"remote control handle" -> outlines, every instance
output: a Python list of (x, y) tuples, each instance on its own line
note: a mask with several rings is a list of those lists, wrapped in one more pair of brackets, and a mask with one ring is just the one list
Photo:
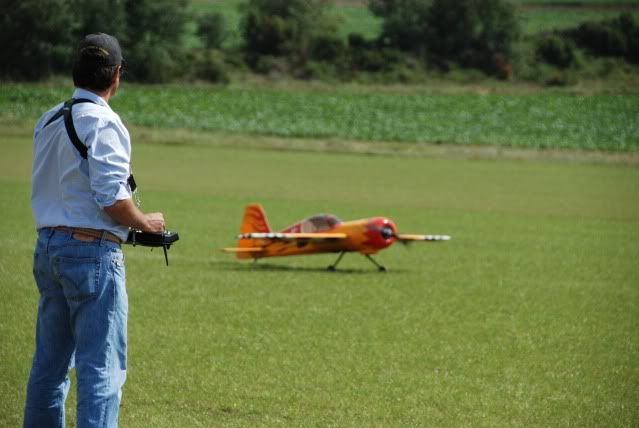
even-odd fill
[(126, 243), (135, 246), (137, 245), (151, 247), (164, 247), (168, 248), (179, 239), (179, 234), (176, 232), (167, 231), (160, 233), (143, 232), (138, 230), (130, 230)]

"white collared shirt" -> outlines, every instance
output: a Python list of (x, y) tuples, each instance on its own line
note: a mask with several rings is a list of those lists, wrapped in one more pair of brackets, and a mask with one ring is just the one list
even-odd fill
[(129, 228), (118, 224), (102, 209), (114, 204), (118, 200), (131, 198), (131, 190), (127, 182), (130, 171), (131, 146), (129, 133), (119, 117), (101, 97), (89, 91), (76, 88), (72, 98), (86, 98), (96, 103), (76, 103), (72, 110), (73, 123), (80, 141), (88, 147), (87, 159), (83, 159), (67, 134), (62, 116), (45, 127), (46, 122), (64, 105), (58, 105), (43, 115), (37, 123), (34, 132), (32, 182), (32, 209), (37, 228), (61, 226), (107, 230), (126, 240)]

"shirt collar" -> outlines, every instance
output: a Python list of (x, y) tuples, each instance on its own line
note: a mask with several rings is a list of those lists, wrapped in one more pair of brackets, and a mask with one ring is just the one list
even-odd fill
[(110, 108), (107, 102), (101, 97), (93, 92), (80, 88), (75, 88), (75, 90), (72, 97), (75, 99), (83, 98), (88, 99), (102, 106)]

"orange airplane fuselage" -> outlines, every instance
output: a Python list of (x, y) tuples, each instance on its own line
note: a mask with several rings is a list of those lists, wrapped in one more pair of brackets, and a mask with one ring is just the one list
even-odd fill
[[(250, 239), (239, 239), (239, 248), (261, 248), (260, 251), (237, 252), (237, 257), (243, 259), (298, 255), (306, 255), (320, 253), (345, 252), (358, 252), (364, 254), (373, 254), (391, 245), (395, 240), (394, 236), (397, 231), (395, 224), (389, 219), (379, 217), (337, 223), (334, 227), (317, 232), (318, 238), (311, 237), (292, 240)], [(280, 233), (304, 233), (298, 230), (300, 223), (285, 229)], [(322, 238), (323, 234), (340, 234), (347, 235), (342, 239)]]

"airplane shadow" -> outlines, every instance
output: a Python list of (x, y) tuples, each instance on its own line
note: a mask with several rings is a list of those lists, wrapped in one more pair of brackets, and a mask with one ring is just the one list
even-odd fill
[(386, 275), (390, 274), (403, 273), (408, 272), (405, 270), (397, 269), (393, 269), (385, 271), (380, 271), (376, 268), (372, 266), (368, 269), (338, 268), (335, 270), (330, 270), (326, 267), (291, 266), (287, 265), (268, 263), (243, 263), (223, 261), (214, 261), (210, 263), (216, 266), (223, 270), (230, 271), (259, 273), (262, 272), (292, 272), (325, 273), (329, 275), (360, 275), (377, 274)]

